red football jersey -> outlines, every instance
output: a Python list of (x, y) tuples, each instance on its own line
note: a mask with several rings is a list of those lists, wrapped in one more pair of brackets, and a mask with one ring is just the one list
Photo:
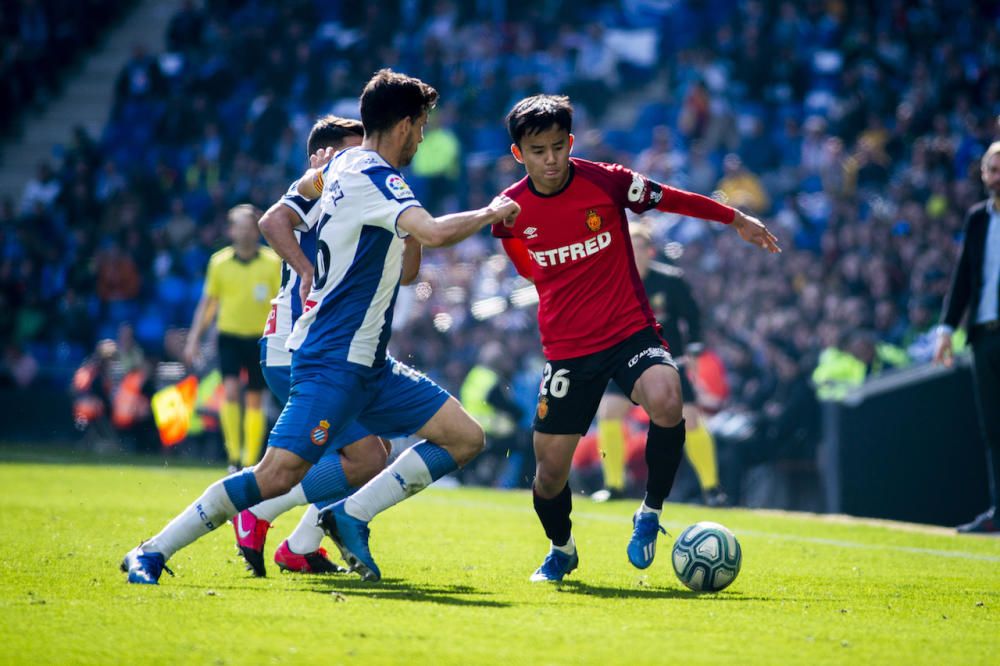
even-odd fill
[(639, 214), (655, 208), (690, 213), (692, 204), (700, 216), (731, 222), (734, 210), (706, 198), (657, 184), (622, 166), (570, 158), (570, 179), (561, 191), (547, 196), (535, 192), (527, 176), (503, 192), (522, 207), (512, 228), (497, 223), (492, 230), (497, 238), (521, 240), (530, 255), (531, 275), (539, 295), (539, 324), (544, 355), (550, 360), (574, 358), (608, 349), (641, 329), (656, 324), (635, 266), (625, 207)]

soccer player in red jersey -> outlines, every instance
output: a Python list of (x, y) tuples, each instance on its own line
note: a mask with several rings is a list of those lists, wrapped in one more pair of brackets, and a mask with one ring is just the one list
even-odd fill
[(571, 530), (571, 492), (567, 482), (575, 446), (590, 426), (608, 382), (613, 379), (626, 395), (650, 416), (645, 455), (649, 471), (645, 499), (633, 518), (633, 534), (627, 549), (630, 562), (642, 570), (653, 562), (662, 504), (669, 493), (682, 455), (685, 438), (679, 374), (652, 313), (635, 264), (625, 209), (638, 213), (656, 209), (729, 224), (748, 242), (774, 253), (780, 252), (776, 239), (758, 219), (706, 197), (657, 183), (620, 165), (598, 163), (572, 157), (572, 107), (567, 96), (537, 95), (518, 102), (506, 117), (514, 158), (525, 166), (527, 176), (503, 192), (521, 206), (521, 213), (512, 224), (498, 223), (492, 227), (520, 274), (534, 282), (540, 299), (538, 317), (545, 360), (534, 426), (534, 446), (538, 465), (533, 488), (535, 510), (553, 547), (531, 581), (558, 581), (579, 565)]

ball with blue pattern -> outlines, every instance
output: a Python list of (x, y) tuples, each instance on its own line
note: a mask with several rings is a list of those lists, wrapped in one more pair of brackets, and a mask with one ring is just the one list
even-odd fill
[(690, 526), (681, 533), (673, 545), (672, 561), (675, 572), (679, 580), (690, 589), (699, 592), (717, 592), (726, 588), (735, 580), (741, 568), (742, 554), (740, 545), (734, 534), (726, 527), (715, 522), (703, 521)]

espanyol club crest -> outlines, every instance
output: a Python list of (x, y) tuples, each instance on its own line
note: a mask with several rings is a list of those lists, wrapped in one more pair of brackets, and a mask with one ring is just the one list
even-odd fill
[(313, 443), (318, 446), (323, 446), (326, 442), (328, 438), (328, 431), (330, 426), (329, 422), (325, 420), (321, 420), (318, 426), (311, 431), (310, 438)]
[(598, 232), (602, 227), (604, 221), (594, 208), (587, 211), (586, 220), (587, 227), (593, 232)]

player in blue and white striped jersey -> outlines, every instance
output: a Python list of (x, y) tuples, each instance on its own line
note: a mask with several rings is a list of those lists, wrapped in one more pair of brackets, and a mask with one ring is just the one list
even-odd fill
[[(421, 141), (428, 113), (437, 102), (437, 92), (423, 81), (382, 69), (367, 84), (361, 96), (361, 117), (366, 131), (362, 146), (333, 155), (331, 151), (299, 180), (298, 192), (308, 199), (321, 198), (322, 215), (317, 225), (316, 270), (309, 293), (287, 344), (293, 351), (290, 397), (270, 436), (265, 457), (257, 466), (216, 482), (159, 533), (127, 554), (123, 564), (131, 583), (156, 584), (170, 556), (242, 510), (287, 492), (299, 483), (348, 424), (356, 421), (373, 433), (388, 437), (416, 434), (427, 439), (410, 448), (354, 494), (319, 513), (322, 526), (339, 547), (347, 562), (367, 581), (381, 578), (368, 546), (368, 523), (375, 515), (414, 494), (475, 457), (485, 445), (482, 427), (446, 392), (423, 375), (391, 358), (386, 350), (402, 266), (404, 239), (408, 234), (427, 247), (449, 246), (494, 223), (511, 223), (521, 208), (501, 194), (486, 208), (434, 218), (420, 206), (398, 170), (410, 163)], [(302, 250), (293, 242), (291, 248), (273, 247), (296, 270)]]
[[(289, 538), (280, 544), (274, 555), (275, 562), (282, 570), (306, 573), (326, 573), (339, 571), (320, 547), (324, 532), (316, 525), (318, 510), (360, 486), (384, 468), (390, 443), (379, 439), (355, 422), (344, 429), (298, 486), (286, 494), (263, 502), (239, 513), (233, 519), (237, 545), (249, 568), (259, 577), (266, 574), (263, 552), (268, 529), (276, 518), (290, 509), (312, 502)], [(300, 275), (283, 259), (280, 290), (274, 299), (260, 344), (262, 372), (269, 387), (283, 407), (287, 400), (290, 384), (291, 354), (286, 348), (287, 337), (301, 312)], [(298, 260), (299, 270), (305, 273), (307, 286), (312, 280), (311, 257), (315, 257), (316, 237), (315, 227), (320, 215), (319, 202), (306, 199), (296, 192), (297, 182), (292, 184), (286, 194), (266, 212), (258, 223), (266, 239), (273, 245), (285, 248), (284, 254)], [(360, 121), (327, 116), (314, 123), (308, 142), (308, 156), (325, 148), (340, 150), (361, 144), (363, 127)], [(407, 246), (401, 283), (410, 283), (419, 272), (420, 246), (414, 242)], [(297, 244), (302, 254), (294, 254), (287, 249), (292, 242)]]

